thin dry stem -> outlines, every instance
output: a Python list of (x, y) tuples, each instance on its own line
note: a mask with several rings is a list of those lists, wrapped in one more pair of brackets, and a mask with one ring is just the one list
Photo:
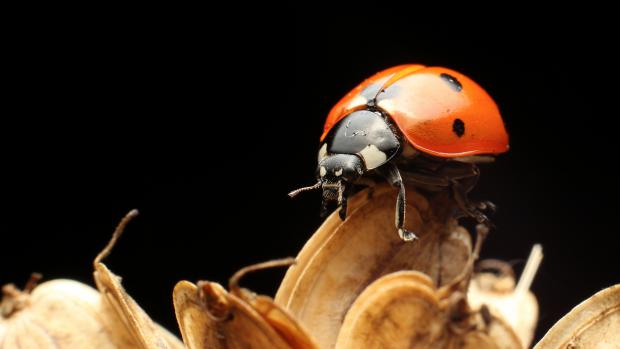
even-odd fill
[(125, 228), (129, 222), (139, 214), (138, 209), (134, 209), (127, 213), (117, 226), (109, 242), (104, 248), (96, 257), (93, 263), (94, 263), (95, 267), (106, 257), (110, 254), (116, 243), (118, 239), (122, 234)]
[(471, 278), (471, 274), (473, 273), (475, 261), (479, 258), (479, 254), (483, 243), (487, 236), (489, 232), (489, 228), (481, 223), (476, 226), (476, 241), (472, 252), (462, 272), (449, 284), (441, 288), (441, 290), (444, 295), (449, 295), (454, 293), (458, 289), (464, 290), (467, 286)]
[(290, 257), (288, 258), (278, 259), (260, 263), (248, 266), (243, 268), (238, 271), (230, 278), (229, 283), (229, 289), (231, 293), (235, 294), (239, 294), (240, 292), (239, 282), (246, 274), (257, 271), (277, 267), (281, 267), (293, 265), (296, 261), (295, 258)]
[(38, 284), (42, 278), (43, 277), (41, 273), (32, 273), (29, 279), (25, 285), (24, 287), (24, 291), (25, 293), (30, 294)]

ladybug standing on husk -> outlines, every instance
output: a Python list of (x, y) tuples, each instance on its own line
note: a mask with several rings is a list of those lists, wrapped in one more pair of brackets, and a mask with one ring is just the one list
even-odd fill
[(291, 197), (303, 191), (321, 188), (323, 193), (322, 212), (326, 212), (333, 202), (341, 206), (339, 214), (342, 219), (346, 218), (347, 198), (356, 186), (369, 185), (377, 178), (383, 178), (399, 190), (396, 202), (396, 227), (401, 238), (406, 241), (414, 240), (417, 235), (404, 229), (405, 211), (405, 184), (431, 191), (450, 190), (457, 205), (464, 214), (487, 226), (492, 225), (483, 211), (495, 208), (489, 201), (474, 203), (468, 200), (467, 194), (475, 185), (479, 176), (478, 163), (492, 161), (495, 155), (509, 150), (508, 136), (498, 109), (492, 98), (476, 83), (462, 74), (446, 68), (417, 65), (401, 65), (377, 73), (353, 89), (332, 108), (325, 123), (318, 157), (317, 184), (290, 192)]

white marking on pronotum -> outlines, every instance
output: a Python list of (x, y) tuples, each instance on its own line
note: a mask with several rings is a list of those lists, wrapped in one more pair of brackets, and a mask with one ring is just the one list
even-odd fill
[(385, 153), (379, 150), (376, 146), (371, 144), (364, 148), (359, 154), (363, 159), (367, 170), (370, 170), (376, 168), (385, 163), (387, 157)]
[(320, 172), (320, 176), (323, 177), (327, 174), (327, 171), (325, 167), (323, 166), (321, 166), (319, 172)]
[(318, 162), (319, 162), (324, 159), (327, 155), (327, 143), (324, 143), (320, 149), (318, 153)]
[(343, 171), (342, 167), (341, 169), (336, 170), (334, 173), (335, 176), (341, 176), (343, 172)]

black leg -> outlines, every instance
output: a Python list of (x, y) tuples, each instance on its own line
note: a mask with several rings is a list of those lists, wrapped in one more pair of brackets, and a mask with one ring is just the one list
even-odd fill
[(405, 188), (402, 180), (396, 184), (399, 188), (399, 192), (397, 197), (396, 210), (395, 224), (398, 230), (398, 233), (401, 239), (405, 241), (412, 241), (418, 238), (413, 232), (409, 231), (404, 228), (405, 218), (406, 203), (405, 194)]
[(347, 213), (347, 193), (346, 186), (342, 184), (339, 188), (338, 199), (340, 207), (339, 216), (343, 221), (345, 220)]
[(482, 201), (476, 204), (478, 209), (483, 211), (487, 211), (491, 214), (493, 214), (497, 211), (497, 207), (493, 202), (487, 201)]
[(321, 203), (320, 213), (320, 217), (323, 218), (327, 216), (329, 212), (329, 204), (327, 200), (325, 199), (323, 199)]
[(474, 218), (479, 223), (484, 225), (489, 228), (495, 227), (490, 220), (482, 211), (488, 210), (489, 212), (493, 212), (496, 210), (496, 206), (492, 203), (488, 201), (484, 201), (476, 204), (471, 203), (467, 196), (468, 189), (457, 180), (453, 178), (451, 186), (455, 200), (460, 209), (468, 216)]
[(395, 224), (399, 235), (403, 241), (412, 241), (418, 238), (413, 232), (409, 231), (404, 228), (405, 220), (406, 203), (405, 188), (401, 175), (396, 165), (388, 164), (387, 169), (383, 174), (391, 185), (398, 188), (399, 192), (397, 198), (395, 214)]

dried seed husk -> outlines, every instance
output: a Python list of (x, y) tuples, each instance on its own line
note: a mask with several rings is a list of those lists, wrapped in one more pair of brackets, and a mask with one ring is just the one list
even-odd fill
[(347, 314), (336, 342), (336, 348), (410, 348), (412, 338), (420, 338), (413, 347), (427, 348), (444, 340), (443, 325), (444, 321), (438, 298), (432, 286), (432, 281), (423, 274), (415, 272), (397, 272), (382, 277), (369, 286), (356, 300)]
[[(60, 279), (42, 283), (33, 290), (31, 294), (24, 294), (20, 296), (22, 304), (4, 316), (0, 316), (0, 348), (5, 349), (19, 348), (26, 349), (68, 349), (99, 348), (104, 349), (127, 348), (141, 348), (135, 341), (133, 335), (125, 328), (111, 308), (95, 289), (87, 285), (72, 280)], [(5, 298), (3, 303), (10, 301)]]
[[(430, 276), (434, 285), (443, 285), (451, 281), (462, 272), (471, 254), (471, 239), (466, 230), (456, 224), (455, 220), (449, 218), (449, 212), (441, 210), (451, 207), (449, 203), (434, 202), (430, 205), (424, 197), (412, 190), (407, 191), (407, 205), (406, 218), (407, 228), (417, 234), (419, 239), (413, 242), (403, 242), (396, 233), (393, 220), (396, 191), (388, 186), (377, 186), (371, 198), (365, 190), (350, 198), (348, 218), (342, 222), (335, 211), (311, 238), (297, 257), (297, 263), (290, 267), (276, 295), (276, 302), (291, 312), (295, 318), (309, 330), (322, 348), (330, 348), (334, 346), (341, 325), (347, 311), (359, 294), (372, 282), (383, 275), (400, 270), (419, 270)], [(432, 207), (440, 207), (436, 213)]]
[(574, 308), (554, 325), (538, 343), (533, 349), (556, 349), (599, 348), (620, 348), (620, 284), (619, 284), (600, 291)]
[(0, 348), (44, 349), (48, 348), (61, 349), (107, 348), (140, 349), (185, 348), (176, 337), (160, 326), (154, 323), (122, 288), (118, 277), (111, 273), (101, 261), (110, 251), (127, 221), (137, 213), (132, 211), (120, 224), (110, 243), (95, 260), (95, 280), (100, 292), (87, 285), (71, 280), (52, 280), (35, 287), (30, 294), (28, 286), (24, 293), (11, 286), (4, 287), (7, 294), (2, 302), (0, 320)]
[(184, 342), (189, 349), (222, 348), (230, 349), (241, 348), (263, 348), (286, 349), (292, 348), (265, 320), (261, 315), (244, 301), (229, 293), (217, 283), (203, 282), (198, 286), (186, 281), (181, 281), (175, 287), (173, 296), (175, 311)]
[(335, 348), (340, 349), (367, 348), (442, 348), (517, 349), (522, 348), (519, 340), (509, 327), (501, 319), (491, 318), (487, 324), (480, 314), (474, 313), (464, 316), (455, 316), (453, 302), (458, 296), (458, 292), (448, 293), (444, 290), (436, 290), (431, 279), (418, 271), (400, 271), (381, 277), (365, 289), (348, 311), (340, 331)]
[(279, 333), (292, 348), (299, 349), (313, 349), (320, 348), (302, 326), (284, 309), (277, 305), (271, 297), (260, 295), (256, 295), (254, 299), (250, 303), (253, 308)]
[(97, 287), (106, 301), (110, 306), (111, 310), (115, 312), (118, 317), (139, 344), (138, 348), (149, 349), (180, 348), (184, 348), (183, 344), (172, 334), (164, 328), (154, 322), (138, 304), (129, 296), (120, 283), (120, 278), (111, 272), (102, 262), (98, 264), (95, 274), (95, 279)]
[(294, 261), (291, 259), (263, 263), (242, 269), (232, 277), (229, 288), (232, 292), (227, 292), (222, 286), (216, 283), (205, 281), (199, 282), (197, 286), (187, 281), (182, 281), (177, 284), (174, 290), (173, 297), (175, 311), (185, 344), (191, 349), (216, 348), (250, 348), (317, 349), (318, 347), (309, 335), (293, 318), (287, 311), (275, 303), (272, 298), (256, 294), (238, 286), (238, 281), (245, 273), (265, 268), (284, 264), (289, 265)]
[[(514, 289), (510, 290), (501, 290), (504, 286), (510, 284), (507, 276), (499, 276), (489, 273), (482, 273), (475, 276), (471, 282), (468, 294), (468, 300), (473, 310), (480, 310), (483, 305), (488, 307), (489, 311), (495, 316), (501, 318), (514, 329), (521, 341), (523, 347), (529, 347), (533, 338), (536, 326), (538, 315), (538, 304), (536, 298), (531, 292), (519, 293), (515, 293)], [(496, 288), (491, 285), (503, 285)], [(514, 285), (514, 278), (511, 283)]]
[(262, 295), (258, 295), (246, 289), (239, 287), (239, 280), (248, 273), (263, 269), (281, 266), (290, 266), (296, 262), (292, 257), (286, 259), (276, 260), (258, 264), (247, 267), (240, 270), (230, 279), (229, 286), (230, 292), (246, 302), (262, 316), (285, 340), (292, 348), (299, 349), (315, 349), (319, 347), (302, 326), (284, 309), (280, 306), (276, 304), (273, 298)]
[(534, 276), (542, 259), (542, 249), (539, 245), (535, 245), (517, 285), (511, 268), (507, 263), (499, 261), (492, 261), (497, 268), (507, 271), (502, 273), (499, 269), (497, 273), (485, 272), (477, 273), (472, 280), (467, 294), (470, 306), (475, 310), (480, 310), (484, 304), (494, 316), (501, 318), (513, 328), (521, 340), (523, 347), (530, 347), (535, 331), (538, 315), (538, 304), (535, 296), (529, 289)]
[(116, 313), (119, 318), (133, 336), (139, 347), (145, 349), (184, 348), (183, 344), (172, 334), (160, 326), (153, 322), (143, 309), (131, 298), (121, 285), (121, 278), (111, 272), (104, 263), (101, 262), (111, 251), (129, 221), (138, 214), (137, 210), (132, 210), (123, 219), (115, 231), (109, 243), (99, 255), (94, 259), (94, 277), (96, 285), (101, 294), (105, 300)]

